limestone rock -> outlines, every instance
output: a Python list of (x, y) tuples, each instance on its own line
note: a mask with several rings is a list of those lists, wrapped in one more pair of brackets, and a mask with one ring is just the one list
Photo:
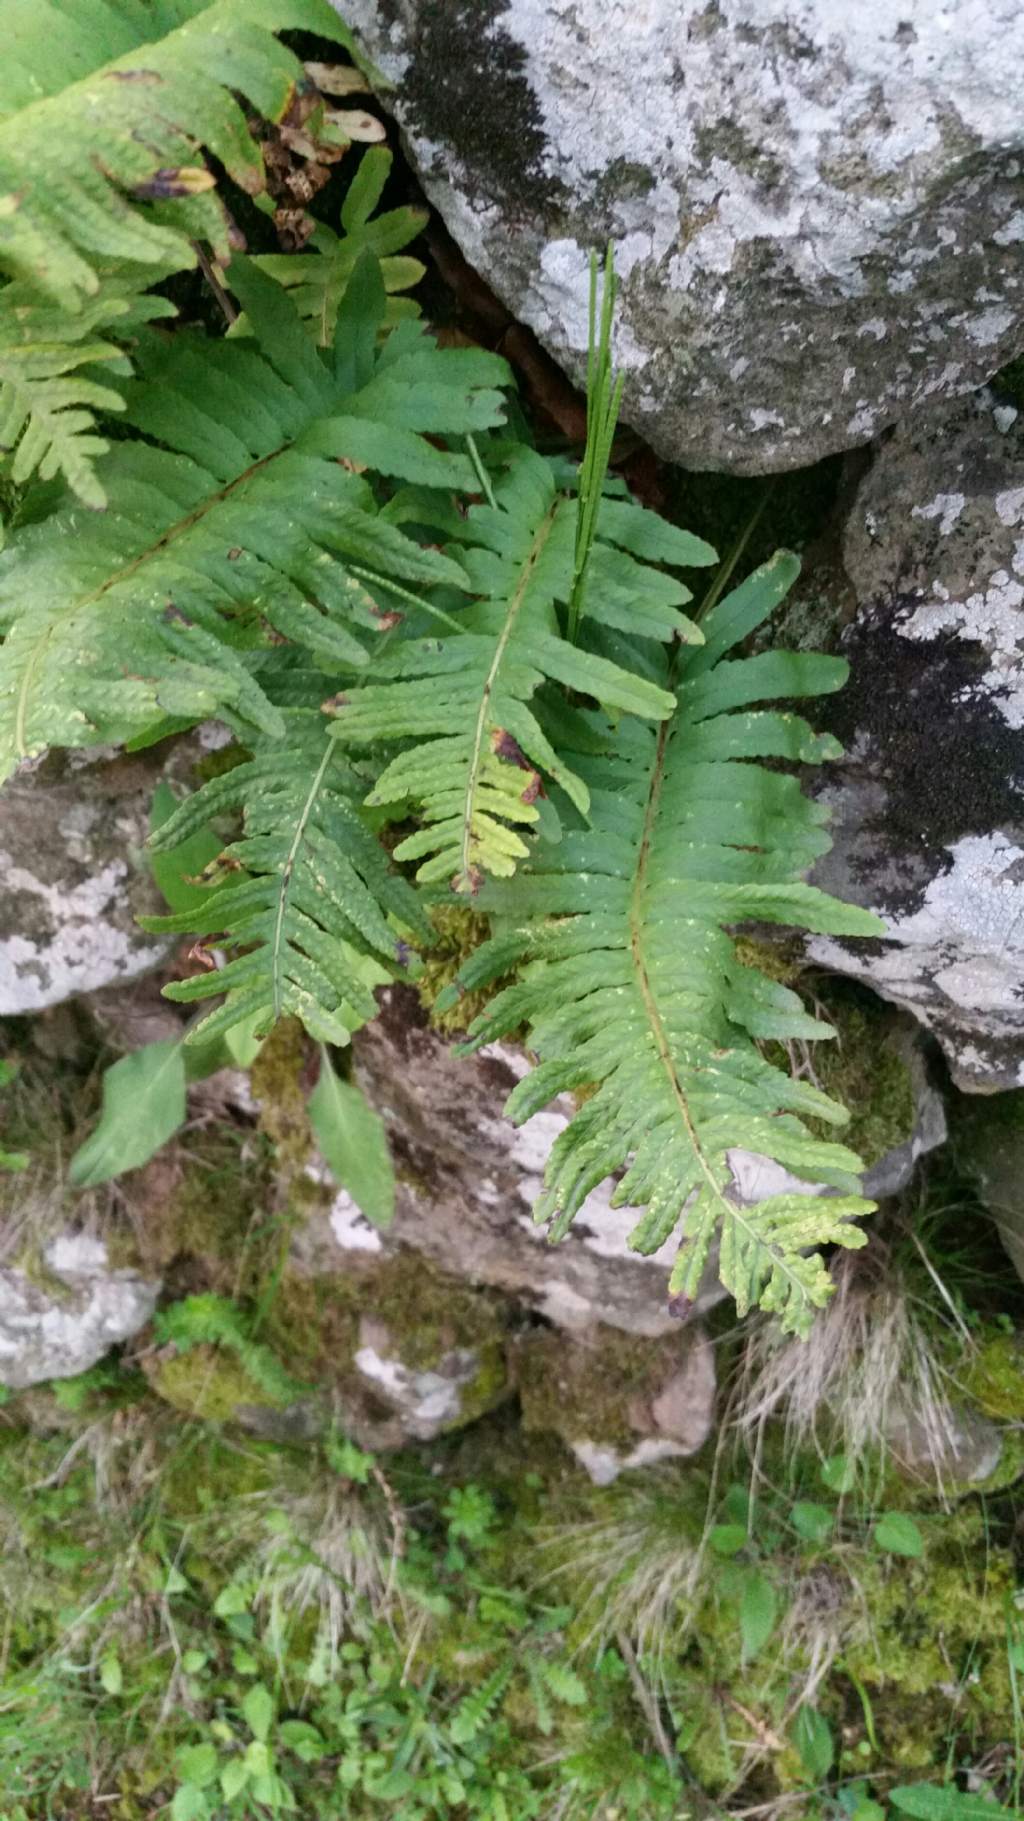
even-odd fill
[(999, 1467), (1003, 1450), (1003, 1438), (999, 1427), (978, 1410), (962, 1406), (950, 1409), (940, 1435), (921, 1412), (908, 1403), (891, 1409), (884, 1437), (895, 1464), (907, 1479), (940, 1485), (948, 1489), (963, 1488), (989, 1480)]
[(833, 848), (812, 874), (817, 884), (881, 913), (890, 928), (887, 941), (811, 941), (812, 958), (858, 978), (909, 1011), (940, 1040), (959, 1086), (986, 1091), (1024, 1082), (1024, 420), (984, 391), (969, 401), (928, 414), (915, 429), (884, 441), (857, 490), (843, 538), (842, 559), (852, 616), (839, 645), (851, 663), (851, 679), (824, 717), (846, 747), (846, 759), (828, 770), (824, 793), (833, 810)]
[(130, 1270), (111, 1269), (103, 1242), (83, 1234), (66, 1234), (55, 1237), (43, 1251), (40, 1272), (10, 1267), (0, 1268), (0, 1385), (19, 1390), (50, 1379), (74, 1377), (95, 1364), (109, 1349), (139, 1333), (151, 1316), (161, 1286)]
[[(575, 1110), (568, 1095), (516, 1128), (502, 1116), (504, 1101), (529, 1062), (513, 1045), (495, 1044), (464, 1060), (429, 1026), (411, 988), (391, 988), (381, 995), (380, 1018), (357, 1035), (354, 1045), (357, 1076), (386, 1123), (398, 1177), (396, 1219), (386, 1235), (373, 1230), (347, 1193), (335, 1195), (329, 1219), (297, 1241), (336, 1261), (339, 1253), (391, 1255), (397, 1248), (418, 1253), (467, 1281), (504, 1290), (557, 1326), (585, 1333), (595, 1322), (651, 1338), (678, 1332), (678, 1319), (667, 1311), (666, 1285), (678, 1242), (675, 1236), (648, 1259), (628, 1249), (627, 1240), (638, 1210), (611, 1206), (614, 1183), (606, 1182), (588, 1196), (565, 1240), (553, 1248), (531, 1218), (550, 1148)], [(946, 1135), (941, 1100), (929, 1085), (914, 1045), (901, 1068), (907, 1082), (908, 1118), (886, 1109), (895, 1139), (874, 1162), (865, 1184), (870, 1194), (892, 1194), (907, 1182), (917, 1157)], [(734, 1193), (742, 1205), (752, 1205), (784, 1190), (820, 1192), (762, 1156), (736, 1149), (730, 1153)], [(713, 1256), (690, 1317), (697, 1318), (724, 1298)]]
[(418, 174), (468, 260), (578, 380), (585, 370), (589, 251), (613, 240), (622, 286), (616, 356), (627, 377), (626, 415), (667, 458), (750, 474), (790, 468), (866, 441), (927, 402), (969, 392), (1021, 347), (1024, 125), (1009, 74), (1024, 58), (1024, 13), (1015, 0), (840, 4), (840, 0), (447, 0), (339, 0), (339, 8), (391, 85), (384, 98), (397, 115)]
[[(585, 1331), (595, 1321), (650, 1338), (677, 1331), (677, 1321), (667, 1313), (666, 1284), (676, 1246), (672, 1240), (650, 1259), (629, 1251), (626, 1241), (637, 1211), (611, 1208), (612, 1184), (591, 1193), (563, 1244), (552, 1248), (530, 1217), (550, 1148), (574, 1110), (568, 1098), (516, 1128), (501, 1113), (509, 1092), (529, 1064), (513, 1046), (493, 1045), (473, 1059), (458, 1059), (443, 1038), (429, 1028), (412, 989), (392, 988), (381, 995), (381, 1017), (357, 1035), (354, 1048), (359, 1080), (386, 1121), (398, 1178), (396, 1218), (385, 1236), (372, 1230), (345, 1194), (336, 1199), (330, 1216), (334, 1245), (353, 1252), (409, 1248), (469, 1282), (501, 1288), (560, 1327)], [(768, 1160), (734, 1153), (737, 1192), (746, 1201), (757, 1201), (795, 1181)], [(695, 1316), (722, 1299), (716, 1270), (709, 1270)]]
[(151, 764), (129, 756), (114, 757), (107, 748), (50, 757), (10, 779), (0, 799), (0, 1016), (31, 1012), (84, 993), (126, 982), (158, 965), (172, 946), (167, 939), (144, 934), (135, 922), (138, 913), (165, 908), (141, 858), (156, 775)]
[(626, 1470), (696, 1453), (707, 1439), (713, 1426), (716, 1384), (713, 1346), (700, 1326), (657, 1341), (637, 1340), (596, 1324), (585, 1334), (571, 1339), (560, 1333), (527, 1334), (516, 1353), (516, 1377), (525, 1429), (558, 1433), (597, 1485), (609, 1484)]

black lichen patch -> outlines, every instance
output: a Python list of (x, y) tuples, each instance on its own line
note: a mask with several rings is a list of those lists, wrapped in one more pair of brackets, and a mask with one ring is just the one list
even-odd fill
[(410, 39), (411, 62), (402, 84), (402, 99), (414, 128), (459, 156), (484, 200), (500, 202), (507, 218), (553, 211), (564, 194), (564, 187), (546, 166), (547, 141), (539, 105), (527, 76), (525, 50), (499, 23), (507, 10), (506, 0), (441, 0), (420, 9)]
[[(849, 683), (829, 704), (828, 725), (848, 750), (866, 734), (872, 742), (864, 760), (885, 786), (886, 800), (875, 825), (886, 853), (911, 860), (926, 880), (950, 870), (952, 846), (965, 836), (1024, 829), (1024, 731), (1011, 728), (1000, 710), (997, 693), (984, 679), (990, 662), (982, 644), (955, 638), (922, 642), (901, 636), (899, 627), (917, 603), (897, 598), (889, 609), (862, 616), (845, 633), (841, 647), (851, 666)], [(906, 915), (919, 907), (923, 893), (920, 889), (903, 894), (908, 901), (885, 906)]]

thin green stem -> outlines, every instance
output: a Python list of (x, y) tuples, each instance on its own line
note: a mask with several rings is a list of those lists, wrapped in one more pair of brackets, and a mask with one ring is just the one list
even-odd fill
[(455, 618), (433, 604), (386, 577), (370, 570), (350, 563), (348, 572), (373, 586), (384, 590), (433, 617), (456, 633), (461, 633), (464, 629)]
[(490, 507), (497, 510), (497, 502), (489, 474), (480, 455), (474, 438), (471, 434), (467, 434), (466, 441), (471, 460), (480, 482), (482, 490)]

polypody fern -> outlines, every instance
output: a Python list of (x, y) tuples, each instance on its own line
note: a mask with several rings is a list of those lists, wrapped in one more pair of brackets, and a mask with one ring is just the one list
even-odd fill
[[(471, 893), (492, 934), (462, 968), (461, 987), (497, 989), (470, 1032), (470, 1047), (525, 1029), (534, 1064), (507, 1109), (523, 1120), (561, 1094), (588, 1090), (552, 1152), (537, 1214), (560, 1236), (598, 1183), (639, 1212), (630, 1243), (648, 1253), (681, 1234), (671, 1289), (685, 1310), (713, 1259), (741, 1311), (758, 1301), (800, 1333), (830, 1289), (820, 1246), (862, 1244), (858, 1158), (808, 1123), (843, 1124), (844, 1109), (767, 1061), (762, 1041), (831, 1036), (785, 987), (740, 960), (733, 931), (751, 919), (852, 936), (878, 934), (876, 920), (802, 883), (828, 836), (791, 770), (837, 754), (788, 704), (841, 686), (843, 664), (807, 654), (743, 651), (794, 579), (796, 560), (782, 554), (694, 617), (684, 576), (715, 561), (711, 547), (639, 506), (608, 472), (619, 392), (611, 370), (612, 276), (598, 328), (595, 277), (587, 448), (578, 470), (506, 431), (506, 363), (479, 348), (439, 348), (398, 295), (417, 275), (403, 251), (420, 218), (404, 207), (372, 219), (389, 169), (386, 151), (367, 153), (341, 207), (341, 235), (317, 226), (308, 253), (239, 255), (227, 215), (231, 186), (259, 199), (266, 186), (257, 125), (294, 119), (343, 150), (345, 125), (315, 95), (310, 70), (345, 90), (347, 77), (300, 60), (276, 34), (294, 28), (349, 42), (327, 0), (15, 1), (14, 47), (0, 81), (0, 383), (6, 483), (26, 490), (0, 561), (0, 780), (53, 744), (150, 743), (212, 716), (237, 739), (241, 761), (179, 805), (154, 838), (165, 849), (212, 825), (221, 844), (199, 905), (157, 923), (198, 937), (211, 967), (168, 989), (180, 1001), (220, 1001), (189, 1035), (193, 1042), (296, 1015), (319, 1041), (342, 1045), (375, 1011), (375, 988), (408, 972), (413, 945), (430, 941), (429, 904)], [(232, 326), (224, 336), (159, 322), (173, 307), (146, 287), (199, 260)], [(731, 1161), (740, 1148), (761, 1154), (778, 1190), (753, 1208), (739, 1202)]]

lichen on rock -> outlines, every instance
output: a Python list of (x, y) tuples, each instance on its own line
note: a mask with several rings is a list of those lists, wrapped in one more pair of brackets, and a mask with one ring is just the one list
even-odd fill
[(1021, 348), (1021, 126), (1005, 76), (1024, 51), (1024, 22), (1014, 5), (994, 12), (957, 0), (938, 11), (926, 0), (907, 0), (899, 15), (877, 1), (851, 10), (832, 0), (654, 0), (639, 11), (622, 0), (441, 0), (347, 0), (343, 11), (390, 85), (385, 98), (397, 115), (418, 174), (466, 257), (575, 378), (586, 372), (589, 250), (613, 241), (622, 286), (615, 355), (626, 376), (625, 414), (668, 459), (749, 474), (791, 468), (867, 441), (925, 404), (971, 391)]

